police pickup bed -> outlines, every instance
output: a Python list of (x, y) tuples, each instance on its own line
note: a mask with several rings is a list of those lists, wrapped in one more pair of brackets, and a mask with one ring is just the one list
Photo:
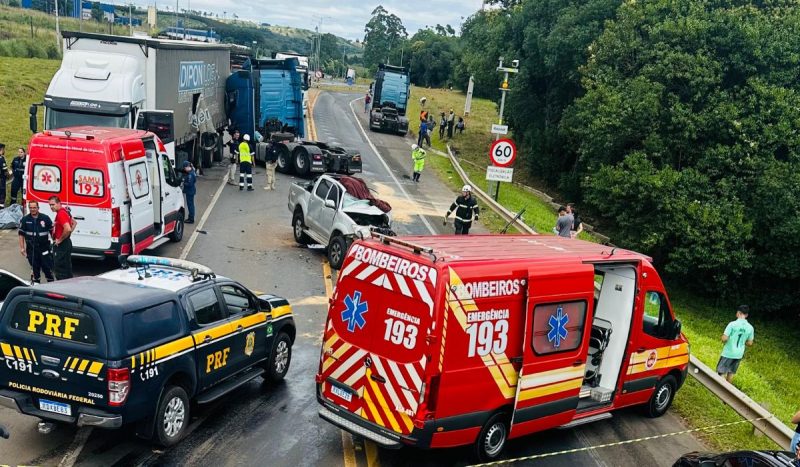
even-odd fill
[(366, 183), (359, 178), (340, 175), (324, 174), (312, 181), (295, 182), (291, 185), (288, 200), (288, 210), (293, 213), (292, 224), (295, 241), (302, 245), (313, 242), (319, 243), (327, 248), (328, 261), (335, 270), (340, 268), (347, 250), (355, 235), (362, 234), (369, 236), (371, 229), (386, 235), (395, 235), (391, 228), (390, 205), (372, 197)]
[(271, 382), (281, 381), (287, 373), (296, 332), (290, 306), (285, 299), (270, 295), (257, 295), (233, 280), (217, 276), (205, 266), (180, 260), (133, 255), (127, 259), (127, 267), (97, 276), (81, 277), (34, 287), (16, 287), (9, 291), (0, 310), (0, 355), (3, 359), (0, 375), (0, 404), (43, 420), (109, 428), (136, 422), (137, 434), (165, 446), (177, 444), (189, 425), (191, 401), (204, 405), (259, 376)]

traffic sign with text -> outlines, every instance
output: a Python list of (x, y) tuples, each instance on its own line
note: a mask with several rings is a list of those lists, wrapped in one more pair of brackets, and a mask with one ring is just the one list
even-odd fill
[(500, 167), (507, 167), (513, 164), (516, 157), (516, 147), (514, 143), (511, 139), (504, 138), (494, 141), (490, 149), (490, 158), (493, 164), (494, 165)]
[(509, 168), (493, 166), (487, 166), (486, 177), (486, 181), (512, 182), (513, 176), (513, 168)]
[(505, 135), (508, 133), (508, 125), (492, 124), (491, 131), (492, 134), (496, 134)]

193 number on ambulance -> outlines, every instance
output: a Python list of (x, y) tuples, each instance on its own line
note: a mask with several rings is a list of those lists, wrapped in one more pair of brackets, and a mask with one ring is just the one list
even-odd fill
[(504, 354), (507, 346), (508, 321), (504, 319), (495, 321), (485, 321), (478, 323), (472, 323), (466, 329), (469, 339), (468, 357), (473, 357), (477, 355), (481, 357), (488, 355), (489, 353)]
[(389, 318), (385, 320), (386, 325), (384, 339), (396, 345), (402, 344), (405, 348), (410, 350), (414, 348), (416, 343), (416, 338), (418, 333), (418, 329), (416, 325), (392, 318)]

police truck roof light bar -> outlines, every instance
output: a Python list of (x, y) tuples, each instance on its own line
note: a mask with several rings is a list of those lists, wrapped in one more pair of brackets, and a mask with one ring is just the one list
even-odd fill
[(402, 240), (389, 236), (381, 234), (377, 232), (371, 231), (372, 237), (378, 238), (381, 242), (387, 245), (393, 243), (398, 245), (407, 247), (413, 250), (416, 254), (422, 253), (426, 253), (436, 257), (432, 248), (423, 246)]
[(151, 266), (164, 266), (184, 270), (190, 273), (193, 280), (198, 280), (198, 278), (211, 278), (216, 277), (214, 272), (206, 266), (196, 263), (184, 260), (171, 258), (141, 255), (131, 255), (124, 259), (125, 263), (129, 265), (146, 267)]

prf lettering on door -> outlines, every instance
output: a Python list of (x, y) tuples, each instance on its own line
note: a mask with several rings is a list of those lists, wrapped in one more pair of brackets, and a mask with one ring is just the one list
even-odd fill
[(229, 352), (230, 348), (229, 347), (222, 350), (213, 352), (207, 356), (207, 364), (206, 373), (210, 373), (212, 370), (216, 370), (226, 365)]
[(29, 323), (27, 331), (67, 339), (72, 339), (72, 335), (80, 322), (77, 318), (63, 317), (52, 314), (44, 313), (34, 310), (29, 310)]

